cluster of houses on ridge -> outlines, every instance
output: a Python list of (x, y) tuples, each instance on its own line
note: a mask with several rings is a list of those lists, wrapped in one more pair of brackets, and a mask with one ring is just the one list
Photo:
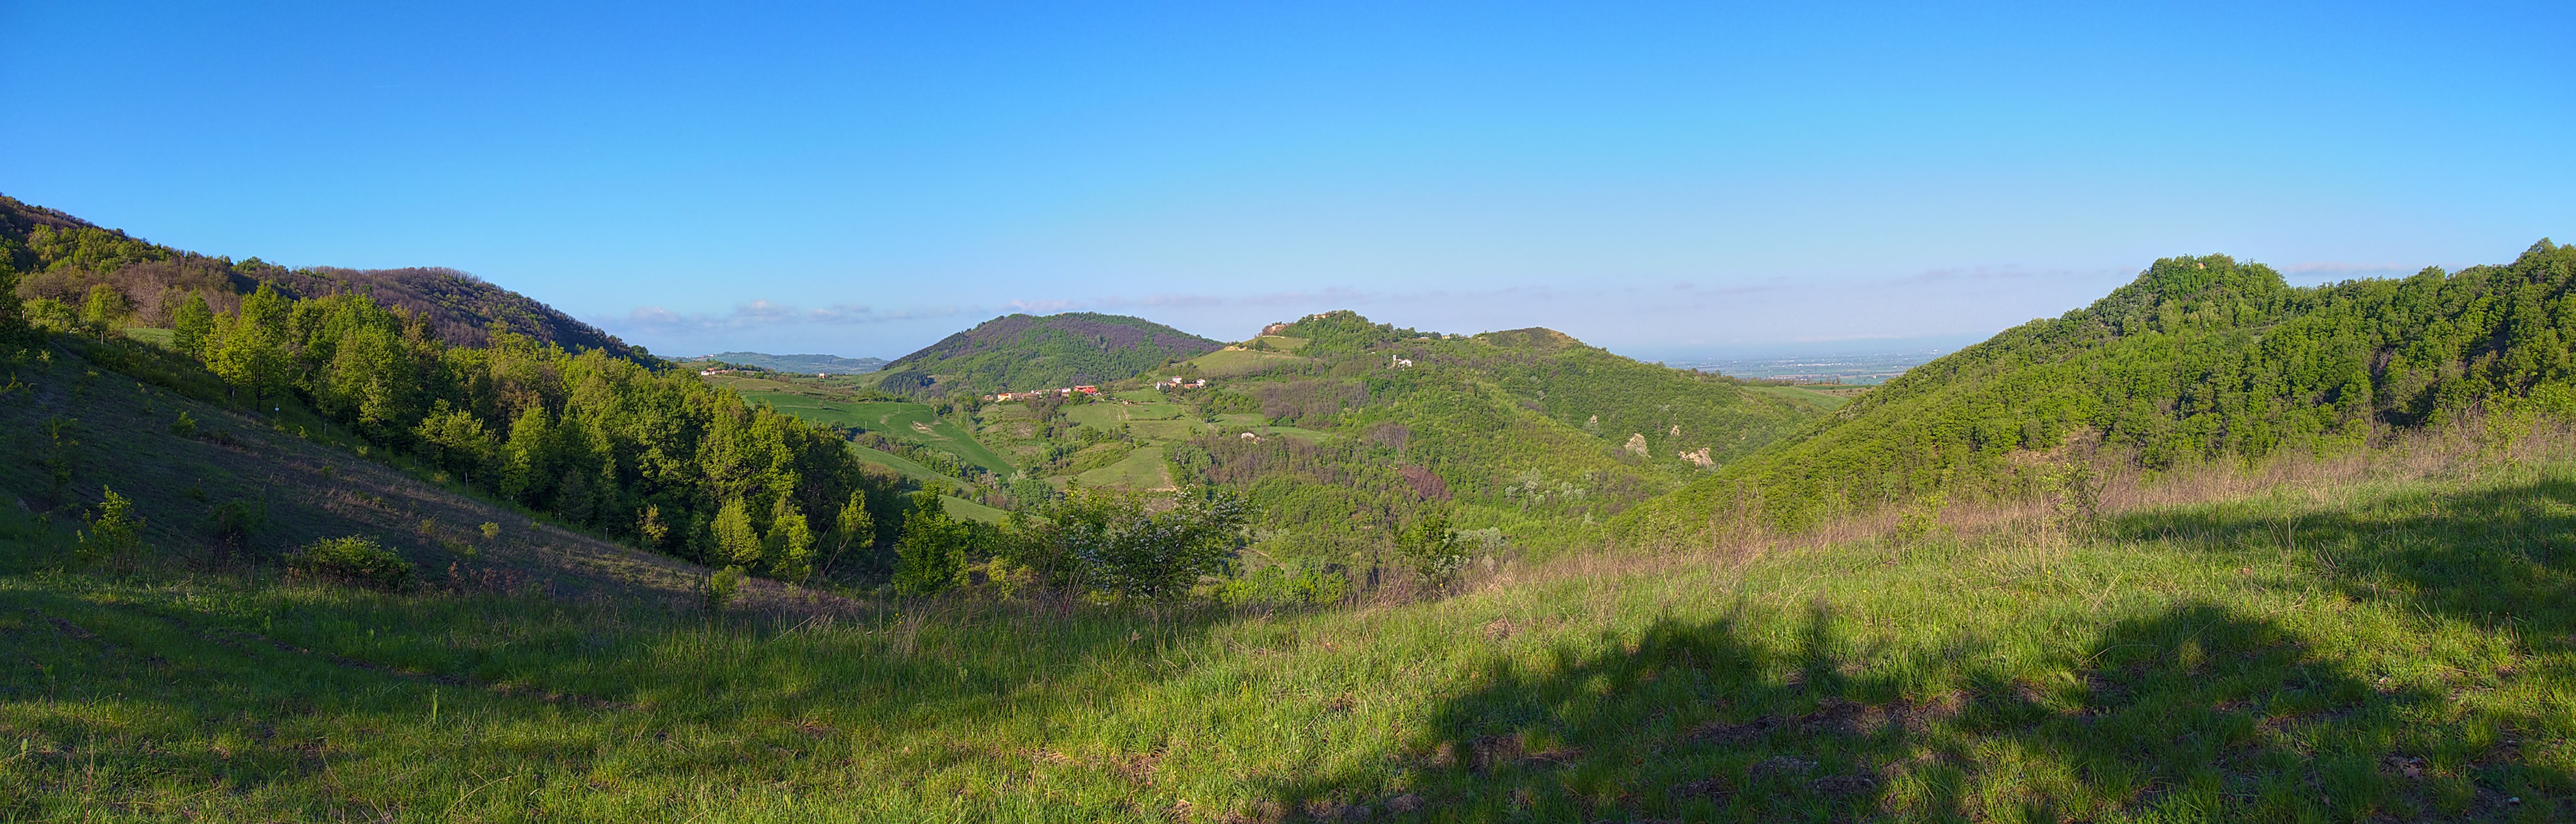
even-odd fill
[[(982, 399), (989, 402), (1004, 402), (1029, 400), (1048, 395), (1067, 397), (1077, 394), (1098, 396), (1100, 388), (1093, 385), (1079, 385), (1073, 387), (1016, 392), (1006, 392), (983, 395)], [(1154, 383), (1156, 389), (1203, 388), (1208, 385), (1206, 379), (1186, 380), (1177, 376)]]
[(1055, 395), (1061, 397), (1068, 397), (1074, 394), (1095, 395), (1099, 394), (1099, 387), (1092, 385), (1082, 385), (1072, 387), (1047, 390), (1037, 390), (1022, 392), (1008, 392), (984, 395), (983, 400), (1000, 402), (1028, 400), (1047, 395)]

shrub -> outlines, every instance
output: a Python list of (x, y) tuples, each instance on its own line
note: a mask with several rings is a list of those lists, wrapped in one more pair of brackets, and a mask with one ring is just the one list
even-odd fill
[(119, 557), (140, 549), (142, 544), (140, 533), (145, 521), (132, 512), (132, 502), (110, 489), (103, 486), (103, 500), (96, 515), (88, 520), (88, 529), (79, 536), (79, 551), (86, 559), (99, 560)]
[(1205, 576), (1222, 572), (1245, 543), (1245, 527), (1251, 514), (1247, 505), (1228, 490), (1184, 490), (1170, 508), (1152, 512), (1141, 494), (1086, 487), (1048, 508), (1047, 521), (1022, 542), (1023, 563), (1047, 574), (1069, 578), (1068, 583), (1135, 598), (1161, 600), (1183, 597)]
[(290, 569), (303, 574), (386, 591), (400, 590), (410, 582), (415, 570), (412, 564), (372, 539), (352, 535), (343, 538), (319, 540), (287, 556), (285, 560)]
[(970, 533), (966, 526), (946, 514), (936, 493), (926, 490), (914, 494), (914, 507), (906, 516), (897, 546), (897, 566), (892, 583), (904, 595), (923, 596), (941, 593), (955, 587), (965, 567), (965, 556)]
[(1452, 528), (1444, 515), (1434, 513), (1424, 517), (1398, 536), (1397, 547), (1399, 554), (1422, 585), (1435, 591), (1444, 591), (1454, 585), (1469, 561), (1468, 543)]
[(236, 499), (217, 505), (211, 513), (209, 526), (214, 538), (221, 542), (238, 547), (246, 544), (252, 533), (260, 527), (264, 519), (262, 508), (245, 499)]
[(184, 409), (169, 427), (171, 434), (185, 438), (194, 438), (198, 431), (198, 424)]
[(1349, 596), (1351, 588), (1347, 575), (1337, 566), (1302, 559), (1286, 564), (1266, 567), (1227, 581), (1217, 592), (1218, 599), (1226, 605), (1241, 608), (1290, 608), (1320, 606), (1338, 602)]
[(743, 568), (736, 566), (728, 566), (711, 574), (707, 580), (703, 593), (706, 609), (710, 612), (721, 612), (733, 601), (737, 594), (742, 580), (746, 576)]

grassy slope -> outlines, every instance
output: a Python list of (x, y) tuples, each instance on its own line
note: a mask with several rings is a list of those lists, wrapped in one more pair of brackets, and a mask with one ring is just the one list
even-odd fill
[(817, 423), (845, 425), (880, 433), (896, 440), (915, 443), (955, 455), (965, 461), (1006, 477), (1015, 471), (1011, 462), (953, 423), (940, 419), (932, 408), (926, 404), (894, 401), (838, 402), (787, 390), (744, 388), (741, 395), (749, 402), (769, 404), (781, 411)]
[[(145, 538), (188, 564), (224, 566), (277, 555), (321, 538), (361, 535), (377, 538), (415, 564), (432, 582), (446, 582), (451, 568), (465, 587), (533, 585), (561, 595), (627, 598), (649, 603), (690, 601), (705, 570), (692, 564), (577, 533), (458, 490), (436, 473), (391, 466), (360, 456), (318, 418), (290, 402), (276, 419), (248, 415), (99, 368), (79, 355), (102, 344), (51, 346), (49, 361), (24, 360), (8, 367), (0, 381), (18, 386), (0, 395), (0, 508), (28, 518), (47, 512), (46, 526), (19, 538), (23, 545), (0, 568), (37, 561), (109, 487), (130, 499), (147, 525)], [(231, 503), (259, 512), (257, 524), (237, 545), (214, 532), (215, 510)], [(764, 604), (780, 592), (774, 582), (754, 581), (745, 594)], [(181, 437), (170, 426), (184, 412), (199, 425), (196, 437)], [(152, 349), (122, 343), (119, 350), (140, 358), (158, 358)], [(498, 536), (485, 537), (479, 526), (495, 524)]]
[(1202, 355), (1187, 362), (1196, 369), (1197, 374), (1213, 379), (1246, 375), (1303, 362), (1307, 359), (1283, 352), (1237, 349), (1227, 349)]
[(923, 481), (947, 479), (943, 475), (918, 463), (894, 454), (868, 447), (853, 445), (852, 448), (862, 460), (890, 468), (907, 477)]
[(1133, 449), (1117, 462), (1081, 473), (1075, 477), (1082, 483), (1091, 486), (1111, 486), (1130, 489), (1160, 490), (1172, 488), (1173, 484), (1166, 467), (1164, 448), (1157, 446), (1146, 446)]
[(2576, 559), (2576, 465), (2561, 463), (2434, 480), (2376, 482), (2121, 514), (2094, 540), (2031, 534), (1838, 545), (1733, 564), (1704, 559), (1521, 575), (1445, 601), (1294, 614), (1142, 616), (937, 606), (771, 626), (601, 605), (370, 594), (201, 579), (126, 584), (68, 575), (0, 576), (0, 658), (34, 664), (0, 669), (0, 735), (27, 742), (0, 765), (0, 816), (23, 818), (97, 815), (430, 820), (1216, 820), (1372, 811), (1382, 820), (1846, 820), (1871, 816), (1994, 821), (2565, 820), (2576, 787), (2576, 611), (2567, 571)]
[(951, 495), (942, 495), (941, 499), (946, 513), (959, 518), (987, 523), (999, 524), (1008, 521), (1008, 513), (1002, 510), (963, 498)]

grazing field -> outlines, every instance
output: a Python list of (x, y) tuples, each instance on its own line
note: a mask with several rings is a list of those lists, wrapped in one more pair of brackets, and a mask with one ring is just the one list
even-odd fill
[(947, 476), (909, 459), (873, 448), (854, 444), (850, 447), (856, 451), (861, 460), (887, 467), (917, 481), (945, 480)]
[(1130, 430), (1140, 439), (1165, 442), (1192, 439), (1208, 433), (1210, 429), (1206, 424), (1196, 420), (1182, 419), (1164, 420), (1142, 420), (1129, 423)]
[(1081, 473), (1076, 477), (1083, 485), (1116, 487), (1141, 490), (1170, 488), (1172, 483), (1165, 465), (1165, 451), (1160, 446), (1145, 446), (1133, 449), (1117, 462)]
[(952, 516), (969, 520), (993, 524), (1000, 524), (1008, 521), (1009, 514), (1003, 510), (953, 495), (942, 495), (940, 498), (945, 512)]
[(1275, 349), (1290, 352), (1294, 352), (1309, 343), (1311, 339), (1276, 335), (1263, 335), (1257, 337), (1248, 343), (1254, 348), (1262, 348)]
[(1110, 402), (1094, 402), (1065, 407), (1063, 412), (1067, 420), (1100, 429), (1115, 429), (1119, 424), (1143, 421), (1166, 421), (1182, 417), (1187, 410), (1179, 404), (1158, 401), (1129, 404)]
[(1143, 610), (941, 601), (730, 615), (516, 596), (399, 595), (188, 573), (115, 579), (49, 571), (0, 576), (0, 691), (0, 818), (757, 821), (1361, 820), (2559, 821), (2576, 814), (2576, 611), (2566, 572), (2576, 560), (2576, 467), (2560, 463), (2406, 480), (2280, 487), (2251, 497), (2123, 512), (2081, 530), (2048, 523), (1840, 543), (1766, 555), (1570, 559), (1565, 566), (1508, 569), (1449, 599), (1306, 611)]

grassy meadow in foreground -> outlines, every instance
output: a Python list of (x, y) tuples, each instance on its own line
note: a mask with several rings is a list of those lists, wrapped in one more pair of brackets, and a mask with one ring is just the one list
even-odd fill
[(1039, 603), (922, 604), (827, 618), (720, 617), (515, 598), (384, 594), (227, 577), (126, 579), (33, 570), (0, 578), (0, 819), (779, 820), (1962, 820), (2027, 821), (2566, 820), (2576, 791), (2576, 465), (2557, 461), (2430, 479), (2283, 487), (2245, 499), (2121, 512), (2078, 538), (2042, 525), (1899, 541), (1865, 540), (1747, 559), (1596, 560), (1505, 571), (1448, 600), (1295, 613), (1150, 615)]

